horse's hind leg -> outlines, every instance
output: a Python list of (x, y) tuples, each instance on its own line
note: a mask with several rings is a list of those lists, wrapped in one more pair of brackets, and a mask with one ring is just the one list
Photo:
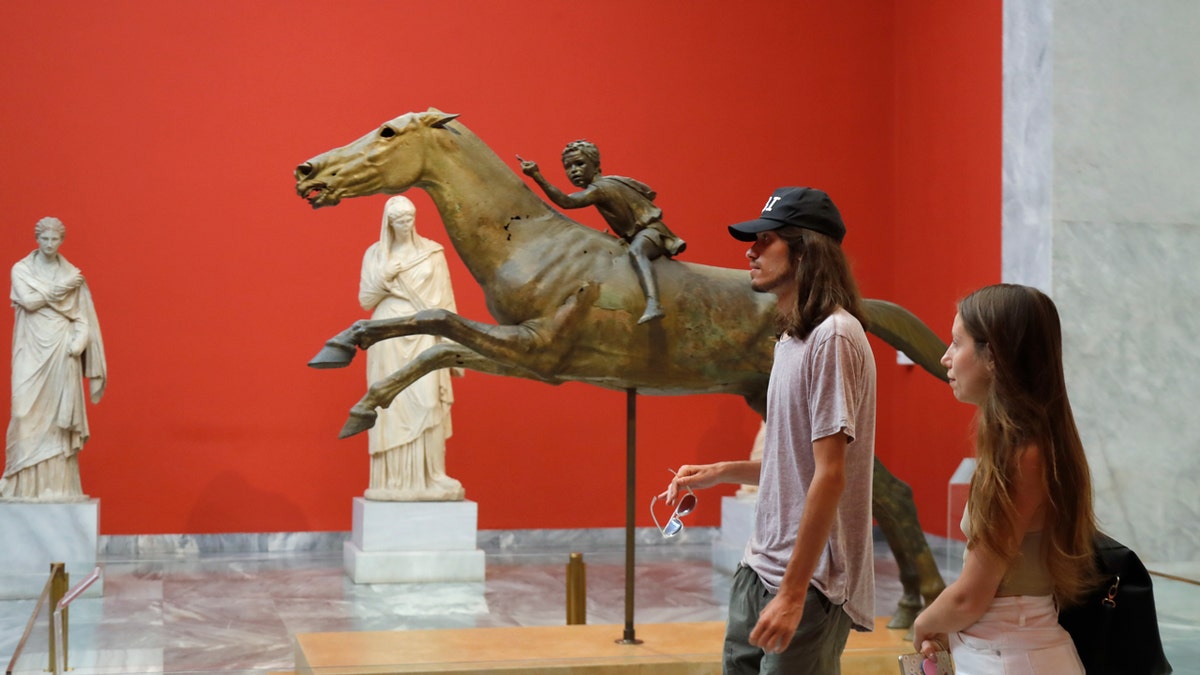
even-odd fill
[(873, 514), (883, 532), (897, 562), (902, 590), (902, 595), (895, 613), (888, 624), (888, 628), (910, 628), (923, 605), (931, 602), (946, 587), (919, 522), (911, 488), (897, 478), (876, 458), (873, 479)]
[(376, 407), (387, 407), (398, 394), (426, 374), (444, 368), (462, 368), (496, 375), (525, 378), (552, 384), (560, 384), (560, 380), (542, 377), (532, 372), (486, 358), (460, 345), (446, 342), (427, 349), (399, 370), (384, 379), (371, 384), (366, 395), (352, 407), (347, 421), (339, 434), (340, 439), (362, 432), (373, 426), (377, 418)]

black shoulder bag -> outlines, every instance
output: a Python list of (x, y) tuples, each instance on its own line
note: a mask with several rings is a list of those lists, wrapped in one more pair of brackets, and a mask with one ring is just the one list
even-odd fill
[(1081, 604), (1059, 611), (1059, 622), (1070, 634), (1088, 675), (1160, 675), (1171, 673), (1172, 669), (1165, 656), (1160, 638), (1150, 575), (1136, 554), (1131, 550), (1105, 534), (1097, 532), (1095, 540), (1095, 562), (1104, 582), (1088, 594)]

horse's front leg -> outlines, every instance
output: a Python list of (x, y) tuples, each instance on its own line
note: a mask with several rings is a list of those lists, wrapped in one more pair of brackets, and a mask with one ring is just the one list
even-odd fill
[(360, 320), (327, 341), (320, 351), (307, 363), (310, 368), (325, 369), (346, 367), (353, 360), (358, 348), (366, 349), (367, 345), (362, 343), (362, 337), (368, 331), (370, 324), (379, 322), (369, 320)]
[(560, 305), (549, 314), (514, 325), (489, 324), (469, 319), (444, 309), (426, 309), (409, 316), (390, 319), (358, 321), (345, 331), (331, 339), (309, 365), (318, 368), (340, 367), (348, 364), (356, 348), (366, 349), (376, 343), (389, 338), (416, 335), (433, 335), (449, 339), (488, 359), (533, 372), (542, 377), (552, 378), (559, 374), (563, 358), (574, 346), (573, 336), (599, 293), (599, 284), (583, 284), (568, 294)]
[(366, 395), (351, 408), (349, 416), (338, 438), (346, 438), (374, 426), (377, 417), (376, 408), (387, 408), (399, 393), (428, 373), (445, 368), (462, 368), (494, 375), (525, 378), (550, 384), (560, 384), (561, 380), (543, 377), (531, 371), (486, 358), (458, 344), (446, 342), (436, 345), (426, 350), (385, 379), (371, 383)]
[[(308, 363), (310, 367), (321, 369), (338, 368), (348, 366), (359, 349), (365, 350), (376, 343), (389, 338), (426, 333), (436, 335), (441, 334), (435, 330), (425, 330), (420, 327), (428, 324), (428, 315), (434, 314), (439, 319), (450, 312), (443, 310), (425, 310), (412, 316), (384, 319), (360, 320), (328, 340), (322, 348)], [(426, 314), (426, 322), (421, 321), (421, 314)]]

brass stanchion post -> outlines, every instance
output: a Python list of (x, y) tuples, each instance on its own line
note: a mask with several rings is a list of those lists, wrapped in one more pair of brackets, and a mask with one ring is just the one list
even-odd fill
[(570, 554), (567, 569), (566, 589), (567, 593), (566, 604), (566, 621), (568, 625), (581, 625), (586, 624), (586, 566), (583, 560), (582, 553), (574, 552)]
[[(51, 585), (49, 597), (51, 612), (57, 607), (59, 602), (66, 594), (69, 589), (69, 576), (65, 570), (65, 564), (60, 562), (50, 564)], [(49, 658), (48, 669), (51, 673), (56, 672), (56, 639), (53, 620), (49, 624)], [(64, 609), (63, 622), (64, 629), (63, 636), (63, 670), (66, 671), (66, 650), (67, 638), (66, 634), (67, 616)]]

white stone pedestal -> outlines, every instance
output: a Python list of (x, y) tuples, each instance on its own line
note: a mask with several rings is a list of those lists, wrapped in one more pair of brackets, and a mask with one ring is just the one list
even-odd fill
[[(73, 503), (42, 503), (0, 502), (0, 599), (21, 599), (38, 598), (49, 576), (50, 563), (63, 562), (72, 586), (83, 580), (96, 567), (98, 547), (98, 521), (99, 499)], [(99, 578), (83, 595), (97, 598), (102, 594), (103, 578)]]
[(477, 545), (477, 503), (470, 501), (442, 502), (393, 502), (368, 500), (357, 496), (353, 501), (353, 524), (351, 540), (344, 543), (344, 564), (347, 575), (356, 583), (448, 582), (483, 581), (485, 577), (485, 554)]
[(723, 496), (721, 506), (721, 523), (718, 535), (713, 543), (712, 560), (714, 568), (732, 575), (743, 556), (745, 547), (752, 533), (756, 498), (744, 499), (731, 496)]

